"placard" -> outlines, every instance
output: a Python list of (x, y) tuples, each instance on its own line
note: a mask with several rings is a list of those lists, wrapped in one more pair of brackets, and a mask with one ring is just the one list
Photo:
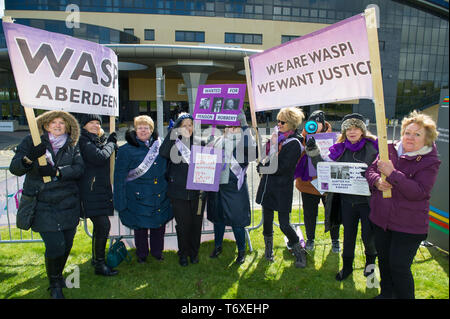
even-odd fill
[[(328, 161), (330, 160), (328, 156), (330, 147), (335, 144), (337, 139), (338, 133), (334, 132), (329, 132), (331, 133), (320, 133), (307, 135), (306, 138), (307, 142), (309, 140), (311, 136), (313, 136), (320, 151), (321, 156), (324, 161)], [(318, 175), (317, 174), (316, 170), (313, 165), (311, 160), (308, 156), (308, 172), (310, 177), (314, 177)]]
[(193, 114), (194, 120), (199, 121), (204, 124), (235, 126), (241, 125), (237, 119), (238, 114), (242, 111), (245, 96), (246, 84), (217, 84), (215, 85), (200, 85), (198, 88), (196, 102)]
[(197, 145), (192, 145), (190, 161), (186, 186), (187, 189), (194, 190), (212, 191), (217, 192), (219, 189), (220, 174), (222, 166), (222, 150), (217, 148), (209, 147), (204, 147)]
[(364, 163), (336, 162), (319, 162), (317, 166), (317, 176), (318, 190), (321, 192), (329, 192), (349, 194), (358, 195), (369, 196), (371, 195), (368, 183), (366, 179), (363, 175), (368, 166)]

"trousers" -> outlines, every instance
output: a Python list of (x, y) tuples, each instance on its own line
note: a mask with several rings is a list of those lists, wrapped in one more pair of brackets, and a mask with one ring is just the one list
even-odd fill
[(44, 242), (45, 246), (45, 257), (53, 259), (59, 257), (63, 256), (66, 254), (68, 255), (73, 245), (74, 237), (76, 233), (76, 228), (72, 229), (53, 232), (40, 232), (40, 235)]
[[(288, 238), (290, 247), (291, 246), (299, 242), (300, 240), (297, 234), (289, 222), (290, 212), (278, 212), (278, 217), (280, 228), (284, 235)], [(263, 212), (263, 235), (269, 237), (273, 236), (273, 230), (274, 210), (268, 209), (263, 206), (262, 208)]]
[(361, 219), (361, 235), (365, 250), (365, 255), (377, 255), (374, 238), (373, 226), (369, 219), (370, 210), (369, 205), (365, 203), (361, 204), (355, 204), (345, 200), (341, 200), (342, 210), (342, 223), (344, 228), (343, 257), (350, 259), (354, 258), (354, 255), (359, 222)]
[[(315, 231), (317, 222), (318, 210), (318, 206), (321, 200), (323, 205), (325, 205), (325, 196), (316, 195), (302, 192), (301, 194), (302, 200), (304, 221), (307, 239), (310, 240), (315, 240)], [(339, 227), (332, 227), (330, 231), (330, 236), (332, 240), (339, 240), (339, 231), (340, 231)]]
[(378, 252), (378, 260), (381, 280), (380, 284), (381, 290), (381, 295), (386, 298), (415, 299), (414, 279), (411, 270), (411, 266), (421, 242), (426, 239), (427, 234), (412, 234), (382, 229), (374, 224), (375, 240), (376, 248)]
[[(245, 227), (232, 227), (238, 250), (239, 251), (245, 251), (246, 245), (245, 231)], [(225, 224), (216, 222), (215, 224), (214, 222), (214, 232), (215, 248), (220, 247), (222, 246), (225, 230)]]
[(199, 251), (201, 239), (201, 234), (203, 219), (203, 209), (199, 215), (197, 214), (199, 201), (198, 199), (192, 200), (171, 199), (171, 202), (176, 223), (176, 227), (178, 246), (178, 254), (181, 256), (197, 256)]
[[(158, 228), (146, 229), (147, 228), (134, 230), (134, 236), (136, 248), (136, 253), (139, 259), (145, 259), (149, 254), (149, 238), (150, 240), (150, 252), (153, 257), (160, 259), (162, 255), (164, 249), (164, 245), (165, 225)], [(149, 231), (150, 233), (150, 239), (149, 236)]]

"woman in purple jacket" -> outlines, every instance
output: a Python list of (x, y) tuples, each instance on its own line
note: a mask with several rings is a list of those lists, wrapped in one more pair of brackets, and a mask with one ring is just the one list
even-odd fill
[[(414, 111), (402, 121), (401, 140), (388, 146), (390, 160), (385, 162), (378, 159), (366, 170), (366, 177), (372, 190), (370, 219), (375, 226), (375, 242), (378, 255), (381, 280), (381, 294), (375, 298), (414, 298), (414, 281), (411, 271), (411, 265), (421, 242), (426, 239), (428, 230), (429, 201), (432, 188), (436, 180), (440, 163), (435, 142), (437, 137), (436, 124), (429, 116)], [(391, 188), (392, 198), (383, 198), (382, 192)], [(385, 182), (381, 178), (381, 173), (386, 176)]]

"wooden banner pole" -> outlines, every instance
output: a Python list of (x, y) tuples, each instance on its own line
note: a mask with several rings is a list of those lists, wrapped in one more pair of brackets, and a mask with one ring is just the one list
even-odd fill
[[(387, 143), (387, 135), (385, 111), (384, 97), (382, 79), (378, 37), (377, 26), (377, 19), (375, 9), (373, 7), (365, 10), (365, 18), (368, 38), (370, 57), (371, 72), (374, 98), (374, 103), (376, 119), (378, 142), (380, 160), (385, 161), (389, 161), (389, 157)], [(383, 192), (383, 198), (391, 198), (391, 191), (389, 190)], [(386, 180), (386, 176), (382, 175), (382, 180)]]
[[(114, 180), (114, 176), (115, 158), (115, 151), (113, 151), (110, 158), (110, 177), (111, 185), (113, 185)], [(115, 116), (110, 116), (110, 134), (114, 132), (115, 132), (116, 128), (115, 127)]]
[(249, 62), (249, 58), (247, 55), (245, 58), (244, 56), (244, 61), (246, 77), (247, 85), (247, 91), (249, 100), (250, 112), (251, 116), (252, 126), (255, 130), (257, 145), (258, 155), (257, 162), (258, 164), (261, 159), (261, 149), (260, 138), (258, 130), (256, 117), (254, 105), (253, 93), (253, 89), (252, 85), (250, 67)]
[[(34, 112), (34, 109), (29, 107), (24, 107), (24, 109), (27, 120), (30, 130), (30, 132), (34, 146), (40, 145), (41, 141), (41, 140)], [(46, 156), (44, 155), (43, 155), (37, 159), (40, 166), (46, 166), (47, 164)], [(12, 23), (14, 23), (13, 19), (9, 16), (5, 16), (1, 18), (3, 22)], [(47, 183), (51, 181), (51, 180), (50, 176), (43, 176), (43, 179), (44, 183)]]
[[(27, 120), (29, 126), (32, 139), (34, 146), (40, 145), (41, 141), (41, 140), (33, 108), (25, 107), (24, 108), (24, 109)], [(46, 166), (47, 162), (45, 154), (38, 158), (38, 162), (40, 166)], [(47, 183), (51, 181), (51, 180), (50, 176), (43, 176), (43, 179), (44, 183)]]

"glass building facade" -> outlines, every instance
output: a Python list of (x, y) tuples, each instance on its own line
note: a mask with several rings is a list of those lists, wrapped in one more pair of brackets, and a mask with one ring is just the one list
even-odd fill
[[(65, 11), (68, 4), (77, 4), (81, 12), (112, 12), (217, 17), (331, 24), (362, 12), (370, 3), (379, 6), (380, 18), (379, 41), (383, 78), (390, 80), (385, 87), (385, 101), (393, 104), (395, 111), (394, 117), (399, 118), (413, 109), (419, 109), (438, 103), (441, 88), (448, 88), (449, 70), (449, 35), (448, 2), (440, 0), (429, 1), (437, 4), (444, 9), (435, 11), (429, 8), (420, 8), (417, 1), (365, 0), (190, 0), (5, 0), (5, 10), (22, 10)], [(246, 43), (246, 34), (227, 34), (224, 29), (224, 43)], [(86, 26), (86, 36), (98, 41), (106, 38), (101, 35), (102, 29), (89, 31), (93, 26)], [(262, 35), (252, 35), (251, 39), (247, 36), (248, 40), (254, 44), (262, 44), (264, 40)], [(280, 38), (280, 43), (299, 35), (288, 34), (284, 40)], [(50, 27), (45, 29), (52, 31), (57, 27)]]

